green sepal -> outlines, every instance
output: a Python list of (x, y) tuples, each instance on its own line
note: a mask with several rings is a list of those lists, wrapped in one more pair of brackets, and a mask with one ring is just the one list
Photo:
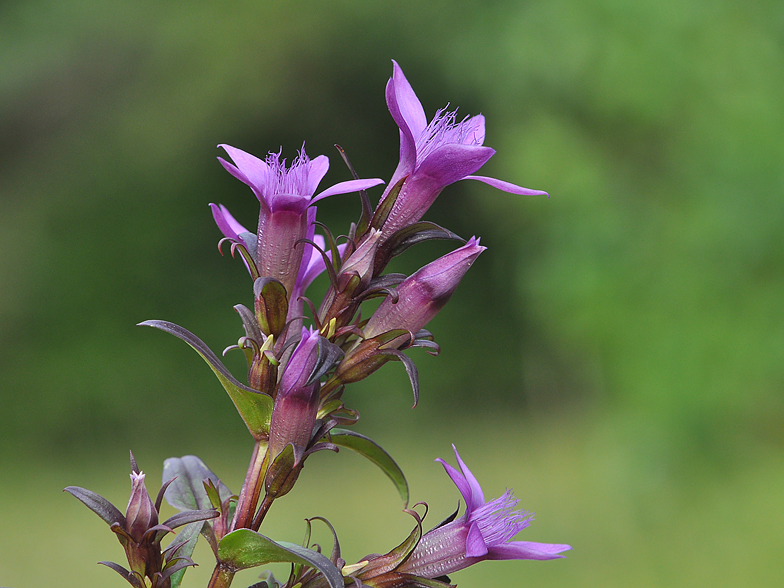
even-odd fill
[(404, 502), (404, 508), (407, 508), (409, 497), (409, 490), (407, 481), (401, 469), (389, 454), (379, 445), (367, 437), (353, 431), (335, 428), (331, 430), (327, 439), (339, 447), (344, 447), (356, 452), (365, 457), (380, 468), (385, 475), (392, 481)]
[(205, 360), (217, 377), (230, 397), (252, 436), (257, 440), (268, 440), (270, 423), (273, 405), (273, 399), (268, 395), (254, 390), (242, 384), (234, 378), (228, 370), (204, 342), (184, 328), (170, 322), (157, 320), (149, 320), (138, 324), (141, 326), (150, 326), (174, 335), (184, 341), (190, 346)]
[(266, 472), (265, 481), (265, 491), (268, 496), (275, 499), (281, 497), (289, 492), (297, 480), (301, 466), (300, 461), (302, 453), (296, 450), (293, 444), (289, 442), (272, 461)]
[(285, 327), (288, 310), (288, 294), (283, 284), (272, 278), (262, 277), (254, 281), (255, 314), (261, 331), (266, 335), (274, 335), (276, 340)]
[(291, 563), (303, 565), (314, 568), (321, 572), (331, 588), (344, 588), (344, 581), (341, 573), (330, 560), (320, 553), (293, 543), (283, 542), (276, 542), (264, 536), (249, 529), (238, 529), (227, 535), (219, 542), (218, 557), (221, 562), (233, 567), (237, 571), (271, 563)]
[[(400, 192), (400, 191), (408, 176), (405, 176), (398, 181), (392, 188), (384, 199), (381, 201), (376, 209), (370, 224), (370, 227), (381, 231), (381, 229), (388, 218)], [(373, 272), (377, 274), (381, 272)]]

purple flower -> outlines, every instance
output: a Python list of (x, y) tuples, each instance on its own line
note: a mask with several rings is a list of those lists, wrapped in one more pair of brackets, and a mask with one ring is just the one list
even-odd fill
[(479, 180), (504, 191), (524, 195), (546, 195), (546, 192), (532, 190), (489, 177), (473, 175), (496, 151), (483, 145), (485, 134), (485, 122), (482, 114), (457, 121), (456, 111), (439, 110), (429, 124), (421, 104), (398, 64), (393, 61), (393, 75), (386, 86), (386, 99), (389, 110), (400, 130), (400, 161), (382, 197), (382, 201), (402, 178), (406, 178), (383, 229), (385, 236), (391, 235), (396, 231), (421, 219), (443, 188), (450, 184), (463, 179)]
[(515, 559), (546, 560), (564, 557), (559, 553), (571, 549), (569, 545), (540, 543), (511, 540), (515, 535), (530, 524), (533, 515), (516, 509), (518, 501), (509, 490), (501, 496), (486, 503), (481, 487), (453, 447), (460, 471), (438, 458), (466, 502), (466, 510), (463, 516), (431, 531), (423, 536), (411, 554), (395, 571), (427, 578), (435, 578), (452, 573), (484, 560), (500, 560)]
[(405, 329), (415, 334), (429, 322), (448, 301), (466, 272), (477, 258), (486, 248), (479, 245), (479, 239), (472, 237), (465, 245), (425, 266), (401, 282), (397, 289), (397, 302), (391, 297), (387, 297), (376, 310), (363, 330), (366, 340), (394, 329)]
[(318, 361), (319, 351), (319, 331), (302, 327), (301, 338), (295, 350), (287, 363), (279, 384), (270, 424), (270, 453), (274, 458), (288, 443), (293, 443), (295, 447), (304, 449), (309, 443), (316, 419), (318, 404), (318, 381), (310, 381)]
[[(250, 186), (261, 205), (258, 227), (254, 246), (246, 246), (254, 259), (260, 276), (273, 278), (281, 282), (291, 297), (300, 270), (304, 252), (301, 240), (307, 237), (316, 214), (308, 209), (318, 201), (332, 195), (363, 190), (382, 183), (381, 179), (353, 180), (339, 183), (318, 194), (314, 195), (329, 166), (328, 158), (323, 155), (311, 160), (302, 149), (289, 168), (278, 153), (269, 153), (264, 161), (229, 145), (221, 145), (234, 163), (218, 158), (224, 168), (241, 181)], [(247, 244), (248, 232), (228, 212), (225, 207), (212, 205), (216, 222), (226, 237), (241, 244)]]

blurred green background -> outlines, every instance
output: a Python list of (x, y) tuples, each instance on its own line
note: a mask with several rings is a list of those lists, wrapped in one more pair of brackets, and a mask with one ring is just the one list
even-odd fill
[[(122, 560), (122, 550), (103, 523), (60, 489), (72, 484), (88, 487), (124, 507), (129, 492), (127, 452), (131, 447), (156, 488), (162, 458), (197, 453), (237, 492), (250, 454), (250, 440), (227, 397), (200, 358), (174, 337), (133, 325), (152, 317), (180, 323), (220, 351), (242, 333), (232, 305), (249, 302), (249, 281), (240, 261), (218, 255), (208, 202), (221, 202), (250, 227), (257, 209), (252, 193), (218, 166), (216, 144), (225, 142), (259, 155), (281, 147), (289, 160), (305, 140), (309, 155), (328, 154), (333, 164), (323, 186), (350, 178), (331, 145), (342, 144), (361, 176), (389, 178), (397, 162), (398, 136), (383, 99), (392, 57), (400, 63), (429, 114), (446, 104), (487, 117), (487, 144), (499, 151), (481, 173), (550, 192), (551, 199), (515, 197), (471, 181), (449, 186), (426, 217), (489, 247), (431, 327), (444, 351), (438, 359), (417, 353), (423, 400), (413, 412), (406, 376), (398, 363), (346, 391), (347, 402), (363, 413), (357, 429), (381, 441), (407, 471), (414, 500), (428, 500), (435, 522), (453, 510), (458, 495), (433, 458), (450, 458), (453, 441), (491, 498), (510, 486), (538, 519), (519, 539), (573, 544), (566, 561), (485, 563), (452, 576), (462, 586), (779, 586), (784, 576), (784, 230), (784, 6), (779, 2), (608, 0), (501, 1), (151, 2), (32, 0), (0, 4), (0, 474), (0, 586), (123, 586), (122, 580), (95, 560)], [(305, 516), (324, 515), (336, 525), (347, 561), (397, 545), (411, 526), (386, 478), (361, 458), (343, 453), (313, 456), (295, 492), (274, 507), (267, 532), (278, 539), (300, 541)], [(357, 199), (351, 195), (333, 197), (319, 207), (320, 218), (340, 234), (358, 214)], [(394, 269), (409, 272), (451, 247), (429, 242), (409, 251)], [(201, 552), (202, 566), (186, 576), (185, 586), (203, 586), (211, 569), (209, 553)], [(243, 363), (230, 355), (226, 362), (239, 374)]]

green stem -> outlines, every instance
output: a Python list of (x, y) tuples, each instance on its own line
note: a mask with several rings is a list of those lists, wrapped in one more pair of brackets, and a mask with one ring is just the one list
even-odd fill
[(250, 528), (262, 488), (265, 469), (264, 464), (268, 445), (267, 441), (256, 441), (244, 483), (239, 496), (234, 518), (230, 530), (231, 531), (241, 528)]

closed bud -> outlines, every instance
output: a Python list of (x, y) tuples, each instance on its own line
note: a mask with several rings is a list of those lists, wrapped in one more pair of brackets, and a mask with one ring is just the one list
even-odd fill
[(397, 289), (397, 300), (387, 297), (369, 320), (363, 332), (366, 338), (371, 338), (391, 330), (402, 329), (415, 333), (425, 326), (440, 310), (448, 301), (464, 275), (476, 259), (486, 248), (479, 245), (479, 240), (473, 236), (465, 245), (425, 266), (401, 282)]

